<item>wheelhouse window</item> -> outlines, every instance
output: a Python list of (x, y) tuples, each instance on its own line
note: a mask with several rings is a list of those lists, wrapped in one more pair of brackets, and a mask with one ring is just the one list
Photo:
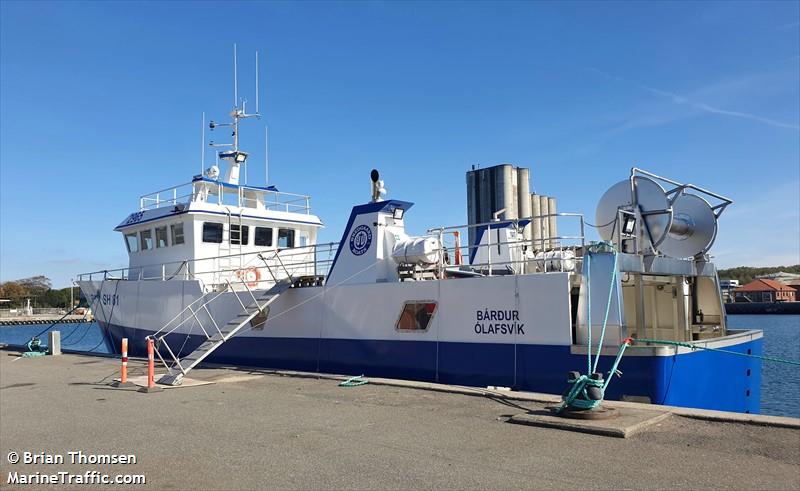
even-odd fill
[(272, 228), (264, 227), (255, 227), (254, 245), (259, 246), (264, 246), (268, 247), (272, 246), (272, 240), (273, 232)]
[(282, 228), (278, 230), (278, 248), (291, 248), (295, 247), (295, 230), (291, 229), (284, 229)]
[(149, 229), (140, 231), (140, 242), (142, 251), (149, 250), (153, 249), (153, 244), (152, 231)]
[(139, 248), (139, 243), (137, 234), (134, 232), (132, 233), (127, 233), (124, 235), (127, 248), (129, 252), (138, 252)]
[(222, 223), (208, 222), (203, 222), (202, 240), (203, 242), (214, 243), (221, 243), (223, 234), (223, 227)]
[(177, 245), (184, 244), (184, 238), (183, 223), (178, 223), (170, 225), (172, 244), (173, 246)]
[(233, 244), (247, 245), (249, 241), (249, 226), (243, 226), (231, 224), (230, 233), (230, 243)]
[(395, 328), (400, 331), (424, 331), (428, 329), (430, 322), (436, 311), (437, 303), (432, 301), (414, 301), (405, 303)]
[(167, 231), (166, 225), (161, 227), (155, 227), (155, 242), (157, 248), (163, 248), (168, 246)]

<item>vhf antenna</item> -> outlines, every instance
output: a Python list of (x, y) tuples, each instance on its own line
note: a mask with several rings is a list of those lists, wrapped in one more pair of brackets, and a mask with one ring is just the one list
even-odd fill
[(233, 56), (234, 66), (234, 107), (238, 107), (239, 102), (238, 95), (238, 86), (237, 71), (238, 73), (237, 66), (237, 46), (234, 42), (234, 52)]
[[(260, 118), (259, 107), (259, 94), (258, 51), (255, 52), (255, 91), (256, 109), (255, 113), (247, 114), (246, 109), (246, 100), (242, 100), (240, 105), (238, 94), (238, 73), (237, 44), (234, 42), (233, 65), (234, 106), (230, 114), (232, 121), (231, 123), (217, 123), (213, 120), (209, 122), (209, 127), (212, 132), (217, 127), (233, 127), (232, 133), (233, 141), (230, 143), (216, 143), (212, 140), (208, 145), (212, 147), (231, 147), (231, 149), (217, 153), (217, 158), (231, 161), (231, 167), (228, 172), (226, 179), (232, 184), (238, 184), (238, 179), (239, 173), (237, 168), (241, 165), (246, 165), (247, 153), (239, 150), (239, 123), (241, 119), (256, 118)], [(246, 179), (246, 167), (245, 168), (245, 181)]]
[(260, 114), (259, 111), (259, 77), (258, 54), (258, 49), (255, 52), (255, 96), (256, 114)]

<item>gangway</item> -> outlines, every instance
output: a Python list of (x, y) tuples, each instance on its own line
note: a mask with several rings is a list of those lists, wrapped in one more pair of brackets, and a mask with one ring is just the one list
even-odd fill
[[(215, 321), (207, 305), (228, 291), (207, 293), (196, 300), (189, 305), (155, 334), (147, 337), (154, 339), (155, 352), (168, 371), (158, 381), (159, 385), (179, 385), (186, 374), (223, 344), (260, 315), (264, 317), (261, 323), (265, 322), (269, 306), (284, 292), (292, 286), (294, 280), (290, 277), (276, 282), (270, 289), (254, 294), (249, 288), (246, 283), (242, 282), (250, 297), (250, 302), (246, 304), (230, 282), (227, 283), (231, 293), (235, 295), (242, 309), (240, 313), (222, 326)], [(167, 343), (167, 336), (175, 332), (178, 327), (190, 319), (194, 319), (205, 335), (206, 340), (190, 353), (180, 358), (180, 349), (177, 356)], [(203, 310), (214, 328), (210, 334), (202, 324), (198, 315)], [(185, 319), (171, 328), (167, 329), (175, 320), (188, 313)], [(166, 362), (159, 348), (164, 348), (172, 364)]]

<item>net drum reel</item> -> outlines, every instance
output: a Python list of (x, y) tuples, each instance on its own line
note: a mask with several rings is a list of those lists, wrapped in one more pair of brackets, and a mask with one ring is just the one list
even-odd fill
[[(605, 240), (614, 242), (622, 251), (639, 253), (651, 251), (675, 258), (685, 258), (702, 256), (712, 247), (718, 228), (718, 219), (722, 212), (733, 200), (690, 184), (683, 184), (633, 167), (629, 179), (617, 183), (609, 188), (599, 201), (596, 211), (596, 219), (600, 236)], [(632, 242), (634, 251), (625, 245)], [(708, 200), (712, 199), (718, 204), (712, 205)], [(669, 186), (667, 191), (662, 184)]]

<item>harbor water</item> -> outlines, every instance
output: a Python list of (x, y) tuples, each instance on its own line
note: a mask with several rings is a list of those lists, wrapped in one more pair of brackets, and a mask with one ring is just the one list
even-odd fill
[[(728, 326), (735, 329), (751, 328), (764, 330), (764, 356), (787, 360), (800, 361), (800, 316), (790, 315), (729, 315)], [(763, 361), (762, 375), (761, 414), (795, 417), (800, 419), (800, 366), (769, 361)], [(100, 327), (96, 322), (61, 324), (50, 329), (61, 330), (62, 350), (102, 354), (108, 354)], [(23, 346), (35, 335), (39, 335), (46, 346), (48, 325), (0, 325), (0, 343), (16, 346)], [(719, 383), (725, 383), (723, 378)]]

